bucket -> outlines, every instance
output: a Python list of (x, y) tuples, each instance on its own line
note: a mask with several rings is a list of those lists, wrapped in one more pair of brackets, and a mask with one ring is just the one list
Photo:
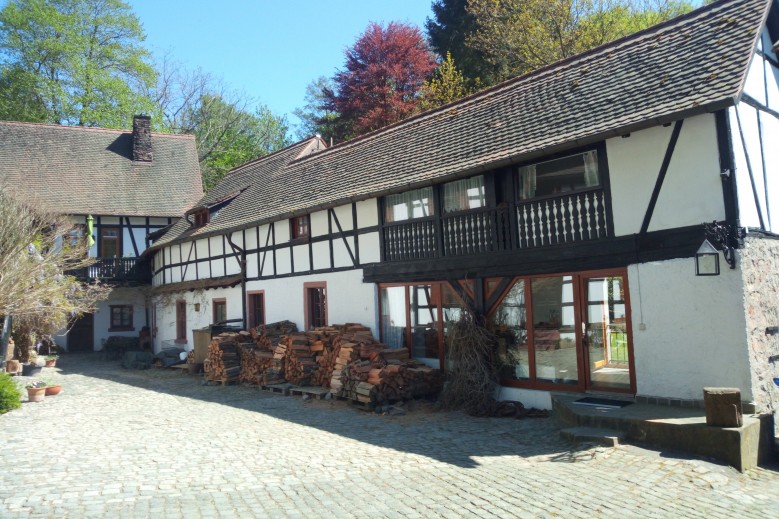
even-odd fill
[(35, 376), (39, 375), (41, 371), (41, 367), (34, 364), (22, 364), (22, 376)]
[(201, 372), (203, 368), (203, 364), (201, 363), (189, 363), (188, 366), (189, 374), (195, 375), (200, 373)]

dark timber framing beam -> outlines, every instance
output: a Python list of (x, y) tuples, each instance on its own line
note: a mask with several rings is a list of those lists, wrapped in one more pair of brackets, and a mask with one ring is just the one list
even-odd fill
[(715, 113), (715, 118), (718, 148), (725, 216), (727, 224), (733, 227), (739, 226), (738, 213), (738, 205), (737, 186), (735, 174), (735, 163), (732, 138), (731, 139), (729, 111), (726, 108)]
[(675, 123), (661, 167), (646, 212), (640, 231), (642, 235), (647, 233), (656, 204), (675, 149), (684, 120), (680, 119)]
[(756, 210), (758, 215), (761, 230), (767, 230), (764, 220), (763, 214), (755, 181), (749, 153), (739, 113), (738, 107), (736, 107), (734, 111), (735, 111), (741, 142), (745, 158), (753, 196)]
[[(224, 237), (232, 249), (239, 264), (241, 279), (241, 296), (242, 318), (243, 326), (246, 327), (247, 319), (247, 310), (246, 283), (247, 279), (246, 270), (246, 251), (233, 242), (230, 234), (225, 234)], [(226, 258), (225, 261), (225, 276), (226, 274)]]
[[(334, 209), (330, 208), (332, 209), (328, 209), (329, 215), (329, 220), (335, 222), (339, 234), (346, 248), (351, 260), (354, 267), (358, 267), (359, 266), (354, 254), (349, 244), (346, 236), (335, 213)], [(334, 262), (333, 249), (331, 245), (331, 267), (334, 267)]]

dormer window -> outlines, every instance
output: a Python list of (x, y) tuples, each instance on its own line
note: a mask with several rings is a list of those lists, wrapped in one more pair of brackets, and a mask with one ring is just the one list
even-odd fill
[(310, 232), (310, 222), (309, 215), (302, 215), (291, 219), (291, 237), (293, 240), (300, 239), (308, 239)]
[(209, 210), (206, 208), (196, 211), (193, 215), (194, 227), (198, 228), (204, 226), (209, 223)]

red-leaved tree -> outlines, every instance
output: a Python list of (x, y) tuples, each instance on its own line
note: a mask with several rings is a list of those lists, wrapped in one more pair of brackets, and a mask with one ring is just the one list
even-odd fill
[(334, 76), (336, 91), (324, 91), (329, 103), (338, 114), (342, 124), (342, 138), (360, 135), (406, 118), (417, 111), (420, 88), (436, 67), (435, 57), (418, 27), (391, 21), (386, 28), (372, 22), (354, 45), (345, 51), (346, 59), (345, 68)]

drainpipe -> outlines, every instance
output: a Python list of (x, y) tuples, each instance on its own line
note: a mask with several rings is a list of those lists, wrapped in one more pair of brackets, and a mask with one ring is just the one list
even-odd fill
[(247, 329), (247, 313), (246, 290), (246, 255), (245, 250), (233, 243), (229, 234), (226, 234), (225, 236), (239, 262), (241, 277), (241, 296), (242, 312), (243, 328)]

